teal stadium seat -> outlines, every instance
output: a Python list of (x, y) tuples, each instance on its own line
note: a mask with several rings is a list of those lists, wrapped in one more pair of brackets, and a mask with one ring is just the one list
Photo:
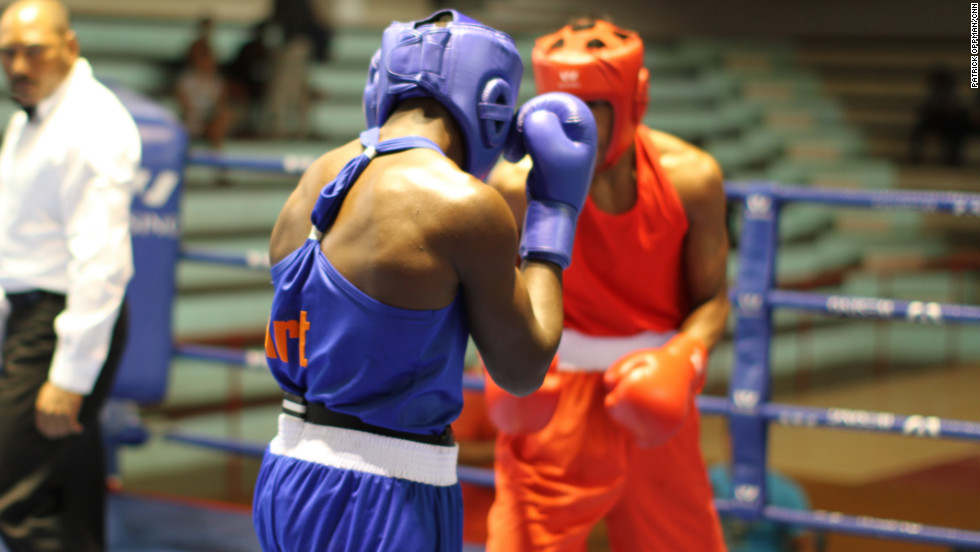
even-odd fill
[(804, 98), (822, 98), (823, 92), (818, 78), (812, 74), (801, 70), (786, 70), (777, 74), (765, 73), (758, 74), (731, 72), (739, 78), (741, 95), (747, 99), (763, 102), (770, 105), (776, 105), (782, 102), (794, 102)]
[(763, 123), (768, 129), (788, 136), (815, 131), (824, 128), (845, 128), (841, 106), (837, 102), (821, 97), (805, 97), (789, 101), (783, 101), (774, 103), (758, 102)]
[(781, 159), (771, 165), (767, 172), (768, 178), (786, 184), (807, 184), (825, 187), (882, 189), (893, 188), (897, 181), (897, 172), (893, 164), (885, 160), (860, 157), (859, 158), (830, 160), (826, 159)]
[(367, 76), (367, 63), (362, 67), (347, 66), (339, 64), (320, 64), (313, 67), (310, 73), (310, 85), (316, 90), (326, 95), (331, 102), (345, 102), (360, 105)]
[(288, 188), (230, 190), (222, 188), (196, 190), (185, 195), (182, 210), (182, 219), (183, 233), (189, 236), (225, 236), (240, 233), (257, 233), (270, 231), (285, 201), (292, 190)]
[[(0, 100), (0, 120), (5, 127), (11, 116), (19, 109), (18, 105), (8, 98)], [(6, 96), (6, 88), (4, 85), (3, 95)]]
[(332, 64), (352, 68), (358, 68), (365, 71), (374, 52), (380, 47), (381, 39), (381, 31), (377, 29), (344, 29), (334, 35), (332, 46)]
[[(832, 208), (822, 205), (798, 203), (792, 203), (784, 206), (780, 209), (779, 230), (779, 240), (780, 246), (793, 244), (806, 241), (811, 241), (833, 230), (839, 213)], [(740, 236), (742, 226), (740, 215), (734, 222), (732, 231), (736, 236)]]
[(316, 103), (311, 107), (310, 120), (310, 126), (315, 135), (326, 140), (339, 141), (345, 141), (355, 138), (366, 126), (361, 103), (334, 101), (327, 100)]
[(141, 94), (152, 97), (173, 93), (175, 75), (165, 66), (161, 64), (150, 64), (142, 60), (119, 58), (99, 59), (93, 61), (93, 73), (101, 81), (109, 85), (120, 85)]
[[(196, 34), (196, 21), (126, 20), (122, 21), (104, 18), (78, 17), (73, 20), (73, 27), (79, 39), (83, 54), (91, 59), (116, 58), (129, 58), (151, 63), (175, 63), (182, 60)], [(247, 25), (229, 22), (216, 22), (212, 32), (212, 46), (219, 63), (229, 61), (248, 38), (249, 30)]]
[(727, 180), (736, 180), (741, 179), (751, 170), (760, 169), (767, 166), (776, 160), (781, 155), (784, 144), (778, 135), (761, 126), (753, 126), (744, 131), (739, 137), (708, 140), (704, 145), (704, 149), (715, 157), (721, 166)]
[(757, 117), (757, 110), (749, 103), (738, 101), (728, 101), (713, 109), (672, 109), (668, 111), (648, 111), (644, 118), (644, 123), (649, 126), (678, 136), (684, 139), (696, 142), (735, 135), (749, 128)]
[[(819, 276), (843, 272), (860, 266), (864, 250), (859, 245), (849, 241), (843, 241), (835, 236), (829, 239), (821, 237), (811, 241), (782, 243), (779, 248), (776, 266), (776, 281), (781, 285), (794, 285), (811, 281)], [(734, 253), (729, 256), (727, 269), (730, 276), (735, 277), (738, 273), (738, 255)]]
[(174, 306), (173, 332), (177, 340), (224, 338), (230, 336), (253, 335), (262, 331), (267, 320), (272, 298), (272, 289), (270, 285), (267, 289), (223, 290), (197, 294), (183, 293), (178, 296)]
[(705, 71), (693, 77), (651, 77), (649, 88), (649, 111), (662, 111), (678, 108), (697, 108), (714, 107), (726, 101), (735, 99), (735, 82), (730, 76), (718, 71)]

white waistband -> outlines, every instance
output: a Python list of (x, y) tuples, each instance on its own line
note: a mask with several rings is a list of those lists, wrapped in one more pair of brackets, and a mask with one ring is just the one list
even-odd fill
[(437, 486), (449, 486), (457, 483), (456, 469), (459, 445), (443, 446), (421, 443), (348, 429), (310, 424), (293, 416), (281, 414), (279, 418), (279, 433), (270, 444), (270, 452), (327, 466), (401, 479)]
[(632, 351), (648, 348), (659, 348), (675, 335), (675, 331), (659, 333), (655, 332), (643, 332), (630, 336), (618, 337), (592, 336), (570, 329), (564, 329), (558, 351), (559, 361), (558, 370), (564, 372), (603, 372), (616, 361)]

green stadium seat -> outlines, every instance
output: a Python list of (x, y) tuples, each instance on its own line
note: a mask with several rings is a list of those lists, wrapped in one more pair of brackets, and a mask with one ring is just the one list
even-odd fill
[(165, 66), (161, 64), (150, 64), (143, 60), (129, 59), (108, 59), (98, 59), (92, 62), (93, 73), (101, 81), (109, 85), (116, 84), (147, 96), (157, 96), (163, 94), (173, 94), (176, 75)]
[(681, 76), (695, 76), (702, 68), (697, 60), (687, 58), (676, 53), (672, 48), (654, 43), (646, 42), (645, 47), (644, 63), (646, 68), (650, 71), (651, 79)]
[(881, 189), (894, 187), (897, 180), (896, 169), (889, 161), (858, 158), (833, 160), (819, 159), (782, 159), (772, 164), (767, 172), (767, 176), (772, 180), (786, 184), (807, 184), (835, 188), (860, 188)]
[[(195, 36), (197, 27), (195, 21), (132, 20), (116, 21), (106, 18), (78, 17), (73, 20), (73, 27), (79, 39), (83, 55), (92, 58), (131, 58), (153, 63), (177, 63), (182, 60)], [(228, 22), (215, 23), (212, 33), (212, 47), (219, 62), (223, 63), (231, 60), (238, 50), (249, 38), (249, 26)]]
[[(846, 270), (859, 266), (861, 262), (863, 251), (859, 245), (849, 242), (819, 238), (809, 242), (789, 242), (780, 244), (776, 267), (776, 281), (783, 286), (807, 282), (819, 276)], [(734, 251), (729, 255), (727, 272), (733, 279), (738, 275), (738, 252)]]
[(817, 131), (823, 128), (843, 128), (843, 116), (841, 107), (835, 102), (822, 98), (807, 98), (789, 102), (782, 102), (768, 105), (759, 103), (762, 122), (769, 129), (788, 135)]
[(782, 102), (792, 102), (804, 98), (820, 97), (822, 93), (819, 81), (814, 75), (800, 71), (784, 71), (777, 74), (768, 73), (756, 74), (740, 74), (736, 72), (731, 72), (738, 80), (742, 95), (747, 99), (774, 104)]
[(737, 101), (728, 101), (713, 109), (674, 109), (667, 111), (648, 110), (643, 122), (650, 127), (673, 134), (690, 141), (698, 141), (737, 135), (751, 127), (757, 118), (757, 110), (751, 103)]
[[(5, 127), (11, 116), (20, 109), (16, 103), (9, 99), (6, 98), (0, 101), (0, 121), (2, 121), (2, 125)], [(6, 83), (5, 78), (3, 83)], [(5, 87), (3, 92), (6, 92)]]
[[(177, 357), (172, 360), (168, 393), (162, 405), (169, 408), (196, 407), (219, 404), (225, 401), (234, 394), (240, 394), (242, 399), (260, 399), (281, 394), (281, 390), (269, 371), (261, 366), (239, 369), (233, 382), (225, 366), (208, 361)], [(211, 425), (218, 420), (205, 417), (202, 421), (201, 433), (212, 433), (217, 428)], [(186, 426), (187, 431), (197, 431), (196, 427)], [(264, 354), (256, 356), (255, 360), (264, 360)], [(257, 441), (268, 437), (256, 437)]]
[(373, 54), (381, 45), (382, 32), (378, 29), (347, 29), (335, 34), (332, 45), (332, 63), (339, 64), (366, 69)]
[[(704, 149), (715, 157), (721, 166), (727, 179), (732, 180), (736, 179), (735, 175), (744, 175), (749, 170), (766, 166), (775, 161), (782, 152), (783, 144), (782, 140), (775, 134), (762, 127), (755, 126), (750, 128), (737, 137), (731, 138), (709, 140), (704, 145)], [(736, 177), (744, 180), (746, 176)]]
[(230, 235), (238, 233), (270, 232), (281, 209), (292, 190), (288, 188), (274, 189), (259, 189), (233, 190), (219, 188), (197, 190), (184, 195), (182, 209), (182, 228), (185, 236), (201, 236)]
[(340, 64), (318, 64), (311, 68), (310, 75), (310, 86), (319, 92), (327, 94), (330, 101), (349, 101), (359, 106), (362, 98), (367, 76), (367, 66), (359, 67), (347, 66)]
[(781, 210), (779, 226), (780, 243), (785, 244), (810, 240), (824, 235), (833, 228), (838, 213), (832, 208), (821, 205), (796, 203), (784, 206)]
[(253, 335), (262, 331), (267, 320), (272, 298), (272, 289), (271, 285), (266, 289), (259, 289), (216, 291), (198, 294), (183, 293), (177, 296), (174, 306), (173, 330), (177, 340), (217, 338), (239, 335)]
[(350, 101), (332, 101), (328, 100), (319, 102), (312, 106), (310, 116), (311, 122), (310, 126), (315, 135), (331, 140), (347, 140), (355, 138), (366, 126), (361, 104)]
[(711, 107), (727, 100), (732, 99), (735, 88), (733, 80), (725, 74), (717, 72), (705, 72), (695, 77), (673, 77), (651, 78), (649, 86), (649, 100), (651, 105), (650, 109), (659, 110), (675, 107), (683, 108), (688, 106)]

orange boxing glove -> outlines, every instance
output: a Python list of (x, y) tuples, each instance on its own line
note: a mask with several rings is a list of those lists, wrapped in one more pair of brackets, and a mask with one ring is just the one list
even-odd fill
[(500, 431), (512, 435), (519, 435), (533, 433), (541, 430), (547, 425), (556, 410), (560, 393), (560, 375), (557, 370), (558, 356), (554, 357), (540, 388), (525, 397), (518, 397), (507, 392), (495, 384), (484, 367), (485, 395), (489, 418)]
[(704, 367), (707, 356), (707, 347), (702, 341), (684, 333), (678, 333), (660, 348), (634, 351), (617, 360), (604, 374), (604, 382), (606, 390), (605, 406), (611, 417), (634, 434), (639, 445), (644, 448), (656, 446), (665, 442), (679, 430), (687, 416), (692, 396), (701, 390), (705, 377)]

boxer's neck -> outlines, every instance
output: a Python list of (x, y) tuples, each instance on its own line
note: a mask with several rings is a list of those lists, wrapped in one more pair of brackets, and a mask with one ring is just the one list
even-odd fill
[(461, 167), (464, 155), (462, 135), (455, 121), (448, 111), (431, 98), (413, 98), (400, 103), (381, 128), (379, 138), (382, 141), (405, 136), (420, 136), (430, 140), (442, 149), (448, 157)]
[(635, 205), (637, 195), (635, 163), (635, 147), (630, 147), (611, 168), (601, 171), (596, 171), (591, 182), (589, 194), (595, 206), (601, 211), (613, 215), (625, 213)]

